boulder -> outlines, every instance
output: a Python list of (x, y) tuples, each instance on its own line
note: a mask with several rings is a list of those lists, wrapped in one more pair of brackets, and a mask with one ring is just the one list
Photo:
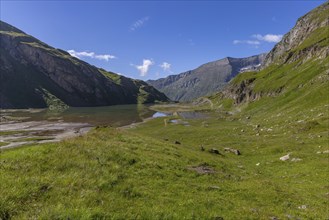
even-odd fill
[(287, 154), (287, 155), (280, 157), (281, 162), (282, 161), (286, 161), (289, 160), (290, 156), (290, 154)]
[(240, 151), (237, 149), (228, 148), (224, 148), (224, 151), (233, 153), (237, 155), (241, 155)]
[(214, 148), (213, 148), (209, 150), (209, 153), (218, 154), (218, 155), (222, 153), (218, 152), (220, 151)]
[(175, 144), (176, 144), (180, 145), (181, 143), (180, 142), (176, 140), (174, 143)]

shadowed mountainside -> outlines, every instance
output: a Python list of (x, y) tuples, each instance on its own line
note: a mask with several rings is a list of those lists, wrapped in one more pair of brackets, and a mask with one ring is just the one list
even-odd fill
[(72, 56), (67, 52), (50, 46), (6, 23), (1, 21), (0, 23), (1, 49), (0, 67), (1, 69), (0, 108), (40, 108), (59, 105), (78, 106), (99, 106), (123, 104), (150, 103), (160, 101), (169, 101), (166, 96), (141, 80), (135, 80), (109, 72), (91, 65)]

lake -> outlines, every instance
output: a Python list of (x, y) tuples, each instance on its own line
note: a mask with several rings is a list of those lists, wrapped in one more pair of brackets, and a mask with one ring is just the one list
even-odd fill
[[(0, 128), (0, 149), (12, 148), (23, 145), (59, 141), (66, 138), (80, 136), (89, 131), (92, 127), (99, 126), (121, 127), (141, 122), (145, 119), (150, 118), (163, 117), (169, 115), (168, 113), (157, 112), (150, 109), (150, 105), (115, 105), (117, 106), (95, 107), (88, 107), (70, 108), (60, 111), (53, 111), (46, 109), (16, 109), (0, 110), (1, 115)], [(203, 118), (206, 114), (194, 112), (177, 112), (173, 114), (183, 119)], [(187, 126), (189, 125), (187, 122), (178, 120)]]
[(143, 121), (144, 119), (152, 117), (160, 117), (165, 115), (152, 110), (146, 105), (115, 105), (117, 106), (95, 107), (90, 107), (70, 108), (60, 111), (51, 111), (47, 109), (22, 109), (0, 110), (1, 115), (0, 128), (0, 149), (12, 148), (23, 145), (59, 141), (66, 138), (80, 136), (86, 133), (94, 126), (104, 126), (119, 127)]
[(17, 119), (22, 122), (27, 121), (49, 121), (81, 123), (87, 123), (93, 126), (104, 125), (112, 126), (117, 127), (143, 121), (145, 119), (151, 117), (158, 112), (149, 109), (147, 105), (115, 105), (117, 106), (95, 107), (72, 107), (62, 111), (51, 111), (47, 109), (2, 110), (1, 109), (1, 113), (2, 119)]

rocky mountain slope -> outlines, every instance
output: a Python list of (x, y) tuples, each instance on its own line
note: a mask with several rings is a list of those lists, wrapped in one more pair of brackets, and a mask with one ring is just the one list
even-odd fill
[(159, 101), (168, 101), (168, 98), (163, 94), (147, 84), (143, 81), (130, 79), (98, 68), (71, 56), (67, 52), (52, 47), (8, 24), (1, 21), (0, 24), (1, 50), (0, 65), (1, 70), (0, 103), (0, 108), (39, 108), (59, 105), (78, 106), (98, 106), (122, 104), (149, 103)]
[[(279, 115), (285, 114), (285, 120), (290, 115), (291, 118), (297, 116), (301, 118), (306, 117), (305, 120), (312, 115), (312, 120), (320, 117), (322, 121), (328, 121), (329, 89), (329, 3), (326, 2), (299, 19), (296, 24), (270, 52), (266, 56), (262, 70), (239, 74), (224, 90), (209, 97), (213, 102), (222, 108), (232, 110), (233, 105), (238, 112), (244, 109), (253, 114), (268, 114), (271, 118), (270, 114), (274, 112)], [(318, 112), (318, 116), (312, 114)]]
[(242, 72), (258, 68), (263, 60), (266, 54), (263, 54), (245, 58), (233, 58), (229, 57), (216, 61), (207, 63), (193, 70), (170, 76), (156, 80), (152, 80), (146, 81), (160, 91), (164, 92), (170, 99), (177, 101), (190, 101), (196, 98), (214, 93), (222, 88), (234, 77), (240, 72)]
[(282, 39), (267, 55), (264, 62), (263, 68), (270, 66), (272, 64), (278, 64), (291, 63), (300, 60), (303, 62), (313, 58), (322, 59), (327, 57), (329, 52), (327, 49), (329, 32), (328, 31), (329, 22), (328, 9), (328, 1), (322, 5), (305, 15), (298, 19), (296, 24)]

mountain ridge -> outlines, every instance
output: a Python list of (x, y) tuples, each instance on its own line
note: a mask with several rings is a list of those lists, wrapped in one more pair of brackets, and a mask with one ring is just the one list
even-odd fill
[[(65, 105), (77, 107), (88, 106), (100, 106), (122, 104), (126, 104), (149, 103), (157, 101), (166, 101), (170, 100), (166, 96), (144, 82), (139, 80), (135, 80), (100, 69), (72, 56), (65, 51), (54, 48), (10, 25), (2, 21), (0, 23), (1, 47), (1, 73), (0, 108), (41, 108), (49, 106), (49, 97), (60, 101)], [(122, 80), (122, 84), (117, 82)]]
[(228, 57), (218, 60), (206, 63), (201, 65), (195, 69), (191, 70), (175, 75), (171, 75), (167, 77), (154, 80), (149, 80), (146, 82), (153, 86), (160, 91), (164, 92), (170, 99), (177, 101), (190, 101), (199, 97), (207, 95), (219, 90), (230, 80), (234, 77), (240, 72), (242, 68), (249, 66), (252, 67), (258, 65), (263, 61), (265, 54), (260, 54), (249, 57), (243, 58), (238, 58)]

